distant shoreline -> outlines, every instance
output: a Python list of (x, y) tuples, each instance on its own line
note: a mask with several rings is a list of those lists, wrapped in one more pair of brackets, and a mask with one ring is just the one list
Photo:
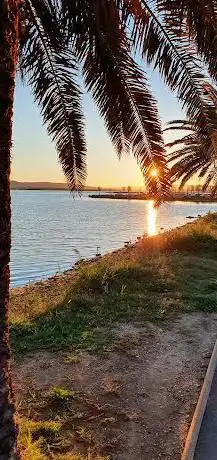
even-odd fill
[[(83, 189), (81, 193), (86, 192), (90, 192), (89, 196), (90, 198), (103, 199), (126, 200), (135, 200), (144, 201), (153, 200), (154, 198), (145, 194), (147, 193), (133, 191), (129, 192), (125, 191), (123, 192), (119, 190), (110, 188), (101, 188), (88, 186)], [(16, 190), (27, 191), (69, 191), (67, 184), (60, 183), (32, 182), (23, 182), (11, 181), (11, 187), (12, 191)], [(196, 193), (174, 192), (170, 197), (165, 200), (168, 202), (181, 201), (185, 202), (206, 203), (217, 203), (217, 196), (213, 196), (209, 193), (205, 194)]]
[[(66, 183), (46, 182), (21, 182), (12, 180), (11, 183), (11, 189), (14, 190), (58, 190), (69, 191), (68, 187)], [(115, 187), (102, 187), (96, 186), (88, 185), (84, 187), (83, 191), (88, 192), (108, 192), (113, 193), (117, 192), (119, 193), (121, 192), (121, 188)]]
[[(127, 200), (137, 200), (146, 201), (153, 200), (154, 198), (142, 193), (121, 193), (117, 192), (117, 193), (95, 194), (90, 194), (89, 197), (92, 198), (102, 199)], [(199, 202), (208, 203), (213, 203), (217, 202), (217, 197), (206, 196), (198, 195), (189, 195), (178, 193), (177, 193), (166, 199), (167, 202), (182, 201), (186, 202), (190, 202), (201, 203)]]

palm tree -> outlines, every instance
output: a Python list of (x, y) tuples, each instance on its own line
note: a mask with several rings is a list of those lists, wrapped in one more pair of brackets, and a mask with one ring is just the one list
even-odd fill
[[(84, 121), (80, 99), (79, 79), (82, 75), (87, 89), (91, 92), (119, 156), (132, 152), (139, 164), (146, 180), (147, 187), (151, 188), (150, 170), (158, 169), (155, 190), (158, 200), (165, 199), (169, 185), (164, 146), (156, 102), (150, 91), (144, 71), (136, 64), (135, 55), (140, 52), (142, 59), (157, 68), (168, 86), (175, 92), (199, 133), (205, 125), (209, 136), (212, 132), (214, 107), (202, 90), (206, 80), (196, 59), (198, 53), (209, 69), (212, 77), (216, 78), (216, 62), (211, 53), (215, 51), (216, 21), (215, 0), (196, 1), (190, 0), (158, 0), (154, 2), (139, 0), (1, 0), (0, 5), (0, 232), (0, 440), (0, 456), (2, 460), (19, 458), (16, 450), (16, 431), (14, 417), (13, 394), (10, 375), (10, 354), (8, 336), (9, 264), (10, 254), (10, 154), (12, 139), (12, 125), (15, 73), (18, 68), (22, 77), (31, 87), (49, 133), (56, 144), (59, 159), (71, 190), (81, 189), (86, 175), (86, 147), (84, 135)], [(204, 37), (198, 26), (198, 14), (203, 27)]]
[(213, 128), (211, 132), (207, 131), (207, 127), (205, 124), (199, 131), (193, 122), (188, 120), (176, 120), (169, 123), (168, 128), (164, 131), (169, 131), (174, 130), (178, 132), (185, 132), (184, 136), (179, 137), (172, 142), (168, 143), (167, 145), (171, 150), (168, 156), (168, 163), (171, 163), (171, 178), (172, 182), (176, 181), (180, 181), (180, 189), (194, 176), (196, 176), (200, 179), (203, 179), (203, 186), (199, 188), (204, 192), (209, 186), (213, 195), (217, 190), (217, 90), (209, 83), (204, 84), (204, 91), (216, 109), (213, 118)]
[[(203, 110), (203, 117), (182, 104), (187, 116), (187, 120), (177, 120), (169, 124), (168, 130), (184, 131), (187, 134), (166, 145), (172, 149), (168, 157), (168, 163), (172, 165), (171, 170), (171, 181), (181, 180), (180, 187), (182, 188), (193, 175), (197, 174), (199, 178), (204, 178), (204, 183), (202, 189), (206, 190), (211, 184), (212, 192), (215, 193), (217, 189), (217, 170), (216, 166), (217, 154), (217, 94), (216, 90), (209, 82), (210, 76), (214, 84), (217, 84), (217, 6), (216, 0), (156, 0), (158, 9), (164, 17), (164, 28), (165, 32), (175, 39), (180, 41), (181, 48), (188, 35), (187, 44), (187, 48), (190, 44), (194, 59), (196, 58), (196, 66), (199, 62), (198, 74), (196, 75), (193, 61), (187, 62), (187, 66), (193, 65), (193, 78), (192, 82), (200, 93), (197, 106), (195, 97), (188, 93), (190, 86), (183, 82), (184, 86), (183, 97), (193, 97), (193, 107), (199, 107), (202, 100)], [(201, 72), (201, 63), (207, 70), (205, 77)], [(199, 88), (196, 82), (198, 78)]]
[(131, 186), (128, 186), (127, 188), (128, 196), (128, 200), (132, 189)]
[[(209, 186), (213, 194), (217, 191), (217, 131), (214, 130), (211, 137), (204, 129), (204, 132), (198, 132), (193, 123), (186, 120), (179, 120), (170, 122), (168, 130), (174, 129), (178, 131), (184, 131), (185, 135), (166, 145), (172, 150), (168, 156), (168, 162), (171, 163), (171, 182), (180, 181), (180, 188), (183, 188), (188, 181), (194, 176), (196, 176), (200, 179), (203, 179), (202, 191), (206, 191)], [(216, 130), (217, 128), (217, 116), (216, 118)]]

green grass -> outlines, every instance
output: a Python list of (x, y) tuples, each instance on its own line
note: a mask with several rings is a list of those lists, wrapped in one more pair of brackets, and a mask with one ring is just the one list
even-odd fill
[(201, 311), (213, 312), (217, 310), (217, 214), (210, 214), (195, 222), (155, 237), (146, 238), (136, 246), (102, 258), (96, 263), (91, 263), (79, 269), (69, 280), (54, 282), (48, 286), (44, 285), (30, 286), (20, 294), (15, 290), (11, 297), (11, 336), (12, 346), (15, 353), (24, 353), (40, 349), (85, 349), (95, 351), (109, 349), (115, 341), (113, 329), (116, 324), (124, 321), (160, 321), (180, 312)]

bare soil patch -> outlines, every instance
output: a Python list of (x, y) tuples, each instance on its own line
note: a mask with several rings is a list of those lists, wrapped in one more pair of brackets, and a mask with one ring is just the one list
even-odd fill
[[(181, 315), (172, 320), (156, 324), (148, 323), (144, 325), (127, 323), (121, 324), (114, 330), (118, 339), (115, 348), (101, 354), (90, 354), (86, 352), (52, 352), (42, 351), (27, 355), (22, 361), (15, 362), (13, 366), (13, 378), (18, 399), (18, 410), (20, 415), (36, 420), (59, 420), (62, 424), (59, 442), (50, 442), (48, 458), (53, 458), (60, 453), (67, 458), (67, 452), (75, 452), (86, 455), (89, 451), (92, 460), (98, 455), (108, 456), (111, 460), (179, 460), (183, 444), (214, 343), (216, 339), (217, 313), (190, 313)], [(68, 390), (68, 397), (55, 399), (52, 395), (52, 388), (64, 388)]]

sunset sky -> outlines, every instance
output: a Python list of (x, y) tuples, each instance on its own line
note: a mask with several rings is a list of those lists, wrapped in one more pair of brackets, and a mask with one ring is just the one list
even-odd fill
[[(42, 124), (42, 120), (38, 108), (34, 102), (29, 88), (23, 86), (18, 82), (16, 90), (14, 124), (12, 166), (12, 179), (20, 181), (45, 181), (60, 182), (64, 181), (64, 177), (61, 171), (61, 167), (58, 163), (54, 145), (50, 140), (47, 134), (46, 129)], [(143, 179), (135, 160), (131, 158), (124, 158), (120, 161), (118, 160), (109, 137), (99, 116), (96, 108), (91, 99), (89, 94), (84, 94), (84, 107), (87, 123), (88, 167), (88, 173), (87, 184), (95, 186), (125, 186), (129, 185), (139, 187), (143, 187)], [(153, 92), (157, 98), (159, 103), (160, 114), (164, 124), (168, 121), (179, 118), (183, 118), (180, 108), (174, 96), (167, 90), (157, 74), (150, 71), (151, 82)]]

